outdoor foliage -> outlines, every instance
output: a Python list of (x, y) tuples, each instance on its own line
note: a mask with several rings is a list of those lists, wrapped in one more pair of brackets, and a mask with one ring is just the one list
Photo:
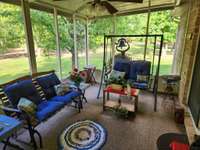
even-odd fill
[[(21, 7), (4, 3), (0, 3), (0, 65), (0, 83), (8, 81), (12, 79), (28, 73), (29, 69), (27, 54), (26, 49), (25, 33), (22, 12)], [(45, 71), (57, 68), (57, 61), (55, 53), (56, 51), (56, 41), (53, 14), (31, 9), (31, 17), (34, 41), (37, 58), (36, 57), (38, 71)], [(98, 69), (102, 69), (103, 49), (103, 34), (113, 34), (113, 18), (105, 18), (103, 19), (98, 19), (89, 21), (89, 63), (95, 65)], [(60, 39), (60, 44), (62, 52), (62, 70), (63, 76), (68, 75), (75, 61), (73, 38), (73, 22), (72, 18), (62, 17), (64, 16), (58, 16)], [(170, 9), (169, 11), (151, 12), (149, 31), (150, 34), (164, 34), (165, 43), (164, 46), (169, 45), (173, 45), (175, 41), (177, 25), (178, 25), (177, 20), (172, 17)], [(146, 34), (147, 13), (135, 15), (116, 17), (116, 34)], [(85, 42), (85, 20), (76, 19), (77, 41), (78, 57), (79, 67), (82, 68), (85, 66), (85, 60), (82, 54), (85, 50), (84, 42)], [(144, 39), (139, 39), (139, 41), (132, 41), (132, 46), (128, 53), (135, 58), (143, 58)], [(167, 57), (161, 61), (161, 74), (169, 74), (173, 56), (171, 52)], [(152, 43), (148, 47), (151, 51), (152, 47)], [(148, 41), (152, 42), (150, 37)]]
[(24, 47), (24, 39), (25, 41), (24, 34), (23, 21), (20, 8), (12, 5), (6, 5), (0, 4), (0, 42), (0, 53), (5, 53), (9, 48), (13, 48)]
[[(22, 47), (25, 39), (24, 34), (23, 20), (20, 7), (11, 5), (4, 4), (0, 4), (0, 41), (0, 52), (6, 52), (9, 48), (13, 48)], [(55, 35), (53, 15), (48, 13), (35, 10), (31, 10), (31, 17), (33, 29), (34, 38), (36, 47), (41, 48), (46, 56), (51, 51), (55, 51), (56, 47), (55, 40)], [(164, 11), (152, 13), (150, 23), (150, 33), (155, 34), (164, 34), (166, 42), (172, 43), (175, 39), (176, 33), (177, 23), (173, 21), (170, 11)], [(116, 17), (116, 32), (119, 34), (145, 34), (146, 26), (147, 14), (141, 14), (137, 15)], [(90, 48), (94, 50), (103, 43), (103, 34), (112, 34), (112, 18), (107, 18), (91, 21), (89, 25), (90, 44)], [(61, 45), (62, 50), (67, 50), (73, 53), (73, 22), (71, 18), (68, 18), (59, 16), (59, 26)], [(84, 28), (85, 22), (81, 20), (77, 20), (76, 28), (78, 33), (77, 36), (78, 50), (83, 50), (84, 34)]]

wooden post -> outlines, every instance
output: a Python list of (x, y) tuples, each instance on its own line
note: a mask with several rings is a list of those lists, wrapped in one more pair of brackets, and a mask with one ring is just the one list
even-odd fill
[[(150, 11), (151, 4), (151, 0), (149, 0), (149, 7), (147, 19), (146, 31), (146, 35), (150, 34), (149, 33), (149, 27), (150, 21), (151, 9)], [(145, 43), (144, 56), (144, 60), (146, 60), (146, 54), (148, 42), (148, 37), (147, 35), (145, 39)]]
[(85, 56), (86, 65), (90, 64), (89, 63), (89, 56), (88, 52), (89, 48), (89, 37), (88, 24), (88, 19), (86, 20), (85, 31), (85, 50), (86, 58)]
[(78, 63), (78, 58), (77, 45), (77, 41), (76, 28), (76, 18), (74, 14), (73, 17), (73, 27), (74, 41), (74, 48), (75, 62), (75, 67), (78, 68), (79, 68)]
[(30, 15), (30, 11), (29, 2), (25, 0), (21, 0), (21, 5), (23, 17), (25, 32), (26, 41), (26, 45), (29, 61), (29, 63), (31, 74), (33, 74), (37, 72), (37, 68), (35, 52), (33, 36), (31, 20)]
[(54, 8), (54, 25), (56, 37), (56, 49), (57, 63), (58, 71), (60, 79), (62, 79), (62, 67), (61, 62), (62, 64), (61, 59), (61, 55), (60, 40), (59, 28), (57, 14), (57, 10), (58, 9)]

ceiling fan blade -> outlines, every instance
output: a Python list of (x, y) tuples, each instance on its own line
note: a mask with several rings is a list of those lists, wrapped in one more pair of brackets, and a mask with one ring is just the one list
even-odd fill
[(143, 0), (109, 0), (107, 1), (114, 2), (128, 2), (139, 3), (143, 3)]
[(107, 9), (109, 13), (113, 14), (117, 12), (118, 12), (118, 10), (108, 2), (106, 1), (102, 1), (100, 4), (104, 6), (105, 8), (106, 6), (106, 10)]

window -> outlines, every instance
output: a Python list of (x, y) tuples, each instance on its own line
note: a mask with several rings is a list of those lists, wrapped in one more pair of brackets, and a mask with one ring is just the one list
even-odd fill
[(173, 57), (175, 49), (176, 36), (178, 25), (178, 20), (172, 17), (171, 12), (170, 10), (166, 11), (162, 11), (156, 12), (151, 13), (150, 21), (149, 32), (151, 34), (163, 34), (164, 36), (164, 45), (163, 45), (161, 61), (160, 68), (160, 74), (170, 74), (172, 69), (173, 61)]
[(9, 5), (11, 4), (0, 3), (0, 8), (1, 12), (0, 17), (0, 84), (4, 83), (24, 75), (26, 75), (30, 73), (29, 68), (29, 64), (27, 54), (26, 46), (24, 29), (23, 20), (21, 9), (19, 6)]
[(79, 69), (82, 70), (86, 65), (86, 58), (85, 43), (85, 22), (82, 20), (77, 20), (76, 23), (77, 40), (77, 45), (78, 57)]
[(57, 71), (57, 66), (58, 66), (57, 62), (56, 51), (56, 41), (55, 36), (54, 21), (53, 14), (48, 13), (36, 10), (31, 10), (31, 17), (33, 32), (35, 48), (36, 58), (38, 72), (44, 71), (55, 70)]
[(71, 70), (73, 65), (74, 59), (73, 60), (74, 56), (73, 49), (74, 51), (73, 34), (73, 24), (72, 19), (61, 16), (58, 16), (59, 31), (60, 37), (60, 45), (62, 54), (61, 54), (62, 72), (62, 77), (64, 78), (69, 75), (69, 73)]
[(104, 38), (104, 34), (111, 34), (113, 29), (112, 27), (112, 23), (110, 18), (105, 18), (107, 19), (101, 19), (92, 21), (89, 26), (89, 44), (90, 42), (89, 49), (89, 64), (94, 65), (95, 65), (97, 69), (102, 69), (103, 61), (103, 50)]
[[(147, 22), (147, 14), (139, 14), (135, 15), (125, 16), (117, 17), (116, 20), (116, 33), (121, 35), (125, 34), (126, 35), (142, 35), (146, 34)], [(126, 39), (130, 45), (130, 49), (125, 53), (133, 60), (143, 60), (144, 58), (145, 42), (145, 38), (132, 37), (130, 38), (126, 38)], [(116, 41), (119, 39), (115, 39)]]

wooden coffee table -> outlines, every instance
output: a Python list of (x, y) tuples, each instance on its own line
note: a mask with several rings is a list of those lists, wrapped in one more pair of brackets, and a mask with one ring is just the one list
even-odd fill
[(127, 89), (125, 88), (121, 90), (117, 90), (112, 88), (113, 87), (108, 85), (103, 91), (103, 110), (105, 110), (107, 108), (113, 109), (114, 108), (117, 106), (123, 107), (127, 109), (130, 112), (136, 112), (138, 108), (138, 101), (139, 89), (131, 88), (131, 92), (130, 95), (131, 99), (130, 99), (129, 103), (124, 101), (119, 98), (117, 102), (117, 100), (111, 100), (109, 94), (111, 93), (115, 94), (119, 94), (121, 97), (121, 95), (128, 96), (127, 91)]

